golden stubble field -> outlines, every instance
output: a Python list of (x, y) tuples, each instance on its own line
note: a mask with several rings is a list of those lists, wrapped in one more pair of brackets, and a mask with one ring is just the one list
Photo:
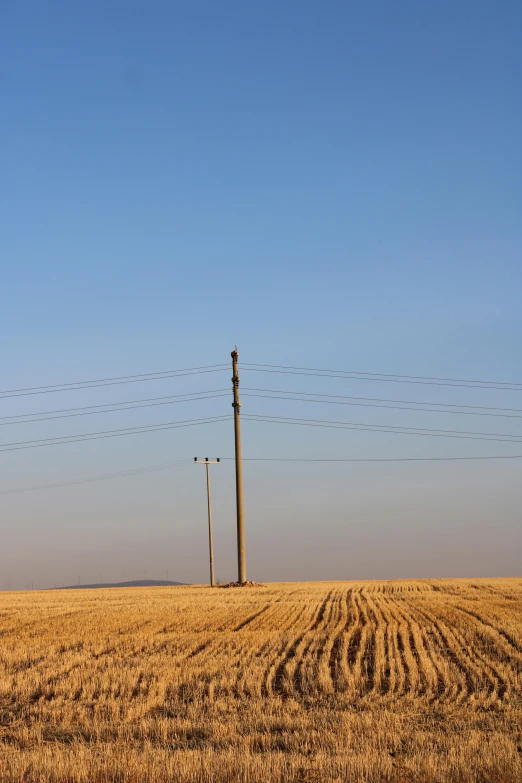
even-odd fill
[(522, 779), (522, 579), (271, 584), (257, 588), (228, 589), (201, 587), (148, 588), (10, 593), (0, 593), (0, 780), (30, 783), (187, 783), (327, 781), (374, 782), (520, 783)]

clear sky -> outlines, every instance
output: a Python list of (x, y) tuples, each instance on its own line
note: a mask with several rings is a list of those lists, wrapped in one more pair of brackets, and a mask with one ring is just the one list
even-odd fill
[[(48, 2), (4, 3), (0, 36), (0, 221), (2, 390), (229, 362), (237, 343), (241, 361), (400, 374), (522, 382), (522, 198), (522, 8), (511, 0), (316, 2)], [(248, 577), (259, 580), (326, 579), (461, 575), (521, 575), (521, 461), (500, 462), (343, 464), (245, 463)], [(0, 588), (34, 586), (150, 577), (196, 582), (207, 579), (205, 469), (192, 466), (116, 480), (0, 496)], [(24, 487), (131, 469), (196, 456), (233, 456), (232, 424), (228, 421), (205, 426), (0, 453), (0, 490)], [(404, 457), (522, 454), (522, 444), (268, 424), (243, 421), (244, 456), (335, 457)], [(243, 369), (242, 386), (261, 388), (522, 409), (522, 392), (254, 373)], [(522, 434), (522, 419), (477, 417), (244, 397), (243, 412), (388, 425)], [(0, 427), (1, 444), (232, 413), (227, 398)], [(230, 387), (229, 369), (214, 374), (1, 400), (2, 417)], [(228, 461), (213, 470), (217, 576), (235, 577), (233, 464)]]

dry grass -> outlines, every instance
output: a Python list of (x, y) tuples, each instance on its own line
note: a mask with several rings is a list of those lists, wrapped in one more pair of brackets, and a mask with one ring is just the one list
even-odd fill
[(178, 783), (358, 781), (378, 782), (521, 783), (522, 774), (522, 579), (292, 584), (270, 585), (240, 591), (194, 587), (0, 594), (0, 780), (29, 783)]

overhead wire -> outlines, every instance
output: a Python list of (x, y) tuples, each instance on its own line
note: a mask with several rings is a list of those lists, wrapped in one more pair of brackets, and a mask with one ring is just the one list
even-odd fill
[(0, 490), (0, 495), (17, 494), (44, 489), (54, 488), (77, 485), (134, 476), (182, 467), (192, 463), (190, 459), (187, 458), (173, 462), (163, 463), (145, 467), (110, 473), (69, 480), (9, 489)]
[(183, 368), (175, 370), (170, 369), (165, 371), (155, 371), (137, 374), (101, 378), (47, 385), (6, 390), (0, 391), (0, 394), (15, 392), (19, 392), (37, 390), (42, 390), (60, 387), (81, 385), (95, 383), (117, 380), (121, 380), (137, 378), (148, 376), (159, 376), (172, 373), (205, 370), (213, 368), (226, 367), (224, 362), (219, 364), (201, 366), (189, 368)]
[[(275, 457), (242, 457), (243, 461), (247, 461), (286, 462), (291, 462), (330, 463), (334, 462), (347, 463), (371, 463), (416, 462), (476, 461), (491, 460), (501, 460), (522, 459), (522, 454), (516, 455), (499, 455), (465, 456), (429, 457), (393, 458), (297, 458)], [(221, 457), (220, 461), (233, 461), (235, 457)]]
[[(414, 431), (459, 434), (466, 435), (496, 436), (509, 438), (522, 439), (522, 434), (491, 433), (487, 432), (477, 431), (448, 430), (439, 428), (431, 428), (405, 427), (401, 425), (392, 425), (376, 424), (364, 422), (343, 422), (333, 421), (334, 424), (340, 424), (369, 427), (377, 427), (387, 429), (412, 430)], [(268, 414), (269, 418), (296, 420), (310, 422), (330, 423), (329, 420), (306, 419), (299, 417), (279, 417)], [(259, 414), (244, 414), (248, 416)]]
[[(410, 400), (395, 400), (376, 398), (242, 387), (243, 395), (261, 398), (403, 410), (515, 418), (521, 418), (522, 409), (426, 402), (420, 403)], [(492, 388), (522, 391), (522, 385), (513, 382), (479, 381), (469, 379), (357, 372), (353, 371), (252, 363), (243, 363), (244, 369), (259, 372), (336, 377), (361, 380), (375, 380), (436, 385), (462, 386), (470, 388)], [(409, 427), (394, 425), (378, 425), (361, 422), (343, 422), (243, 413), (243, 419), (343, 429), (441, 437), (454, 437), (478, 440), (495, 440), (503, 442), (522, 442), (522, 435)], [(79, 407), (1, 417), (0, 426), (129, 410), (226, 396), (227, 389), (213, 389), (206, 392), (197, 392)], [(115, 376), (68, 383), (0, 391), (0, 399), (26, 395), (87, 389), (102, 386), (165, 379), (227, 370), (228, 364), (219, 364), (123, 376)], [(0, 451), (6, 451), (128, 435), (227, 420), (230, 415), (177, 422), (173, 422), (36, 440), (0, 444)]]
[(495, 389), (509, 391), (522, 391), (522, 384), (508, 382), (470, 381), (463, 379), (443, 378), (424, 376), (394, 375), (390, 374), (364, 373), (353, 371), (286, 366), (280, 365), (256, 364), (242, 362), (242, 368), (246, 371), (321, 377), (339, 378), (344, 379), (388, 382), (414, 384), (468, 388), (474, 388)]
[[(401, 383), (421, 383), (431, 385), (454, 385), (472, 388), (486, 388), (521, 391), (522, 384), (517, 382), (489, 381), (436, 376), (424, 376), (342, 370), (337, 369), (254, 363), (243, 362), (242, 367), (247, 371), (270, 372), (280, 372), (284, 374), (327, 375), (327, 377), (342, 377), (363, 380), (390, 381)], [(118, 376), (114, 376), (70, 382), (12, 389), (0, 390), (0, 399), (31, 394), (44, 394), (54, 392), (79, 390), (98, 386), (166, 379), (179, 376), (228, 370), (228, 363), (218, 364)]]
[(189, 397), (194, 395), (207, 394), (211, 394), (219, 392), (229, 391), (228, 387), (224, 388), (210, 389), (174, 395), (163, 395), (158, 397), (146, 398), (142, 398), (111, 403), (100, 403), (96, 405), (84, 406), (78, 406), (70, 408), (59, 409), (55, 409), (48, 411), (35, 411), (24, 414), (16, 414), (0, 417), (0, 421), (6, 419), (10, 419), (21, 418), (29, 416), (35, 416), (56, 414), (87, 410), (98, 408), (102, 408), (114, 406), (122, 406), (137, 403), (148, 402), (160, 400), (168, 400), (183, 397)]
[[(96, 406), (90, 406), (46, 412), (20, 415), (8, 417), (0, 417), (0, 426), (4, 426), (39, 422), (72, 417), (77, 417), (137, 409), (186, 402), (190, 402), (226, 396), (227, 389), (209, 390), (209, 393), (197, 392), (180, 395), (176, 395), (124, 402), (103, 404)], [(5, 421), (5, 419), (19, 419), (15, 421)], [(83, 412), (69, 413), (68, 411), (85, 411)], [(34, 416), (37, 418), (23, 418), (28, 416)], [(222, 392), (214, 394), (213, 391)], [(144, 404), (131, 404), (135, 402)], [(58, 415), (46, 415), (48, 414), (60, 414)]]
[[(442, 457), (416, 457), (394, 458), (305, 458), (283, 457), (243, 457), (243, 461), (299, 463), (392, 463), (427, 462), (483, 461), (492, 460), (507, 460), (522, 459), (522, 454), (517, 455), (452, 456)], [(0, 490), (0, 495), (17, 494), (45, 489), (65, 487), (121, 478), (130, 477), (172, 469), (185, 467), (194, 463), (192, 459), (186, 458), (178, 461), (122, 471), (45, 484)], [(235, 461), (235, 457), (220, 457), (221, 462)]]
[(496, 433), (481, 433), (451, 430), (433, 430), (426, 428), (419, 428), (384, 425), (377, 425), (355, 422), (341, 422), (335, 421), (272, 416), (256, 414), (242, 414), (242, 418), (249, 420), (265, 421), (270, 423), (291, 424), (303, 426), (323, 427), (327, 428), (357, 430), (367, 432), (377, 432), (435, 437), (457, 438), (477, 440), (484, 440), (500, 442), (522, 443), (522, 436), (512, 435), (504, 435)]
[[(381, 373), (298, 366), (242, 362), (242, 366), (245, 370), (262, 372), (277, 371), (284, 371), (289, 374), (330, 374), (329, 377), (344, 377), (365, 380), (392, 380), (396, 382), (411, 382), (428, 383), (432, 385), (462, 385), (473, 388), (492, 388), (522, 391), (522, 383), (516, 382), (494, 381), (448, 377)], [(117, 383), (130, 383), (168, 378), (188, 374), (197, 374), (228, 370), (227, 362), (210, 365), (118, 376), (114, 376), (30, 387), (0, 390), (0, 398), (30, 394), (48, 393), (58, 391), (72, 391), (102, 385), (111, 385)]]
[[(299, 463), (393, 463), (428, 462), (482, 461), (495, 460), (509, 460), (522, 459), (522, 454), (517, 455), (494, 455), (472, 456), (386, 458), (310, 458), (278, 457), (243, 457), (243, 461)], [(172, 469), (184, 467), (193, 464), (193, 460), (187, 458), (177, 461), (111, 473), (52, 483), (0, 490), (0, 495), (17, 494), (45, 489), (65, 487), (121, 478), (130, 477)], [(221, 462), (235, 461), (235, 457), (220, 457)]]
[[(522, 409), (365, 397), (242, 387), (242, 393), (246, 396), (260, 398), (402, 410), (513, 418), (522, 418)], [(464, 379), (375, 373), (263, 364), (243, 363), (243, 369), (247, 371), (359, 380), (518, 391), (522, 391), (522, 384), (511, 382), (483, 381)], [(242, 418), (252, 421), (364, 431), (513, 443), (522, 443), (522, 435), (381, 425), (358, 422), (345, 422), (243, 413)], [(70, 408), (0, 417), (0, 426), (18, 423), (30, 423), (56, 419), (107, 413), (222, 397), (230, 390), (221, 388), (197, 392)], [(92, 388), (197, 375), (228, 370), (228, 364), (222, 364), (113, 377), (59, 384), (0, 391), (0, 399), (64, 391), (79, 391)], [(147, 433), (182, 427), (189, 427), (231, 420), (232, 415), (217, 416), (49, 438), (0, 444), (0, 451), (9, 451)], [(245, 457), (243, 461), (290, 462), (398, 463), (421, 462), (447, 462), (522, 459), (522, 454), (500, 455), (429, 457), (325, 458)], [(38, 485), (0, 490), (0, 494), (13, 494), (57, 487), (62, 487), (135, 476), (184, 466), (192, 462), (188, 459), (145, 467)], [(221, 457), (224, 462), (234, 457)]]
[(225, 371), (229, 365), (212, 365), (207, 368), (189, 368), (186, 370), (176, 370), (130, 376), (123, 376), (92, 381), (85, 381), (67, 384), (61, 384), (0, 391), (0, 399), (6, 399), (15, 397), (26, 396), (69, 391), (78, 391), (92, 388), (167, 379)]
[(163, 423), (138, 427), (103, 431), (62, 437), (34, 440), (0, 444), (0, 452), (41, 447), (94, 440), (160, 431), (180, 427), (198, 426), (204, 424), (215, 423), (232, 419), (231, 415), (230, 415)]
[[(276, 399), (309, 402), (321, 402), (327, 404), (342, 404), (346, 405), (400, 410), (408, 410), (435, 413), (445, 413), (456, 414), (521, 419), (522, 415), (478, 412), (482, 410), (495, 410), (518, 411), (522, 414), (522, 409), (500, 408), (451, 404), (394, 400), (365, 397), (358, 397), (317, 393), (310, 393), (294, 391), (263, 389), (259, 389), (252, 387), (242, 387), (242, 396), (261, 397), (268, 399)], [(392, 402), (404, 403), (404, 405), (378, 405), (362, 402), (352, 402), (352, 400), (364, 400), (387, 403)], [(406, 403), (413, 405), (431, 405), (448, 408), (445, 410), (417, 407), (406, 407)], [(473, 411), (463, 410), (451, 410), (456, 407), (478, 409)], [(268, 392), (271, 394), (252, 394), (251, 391), (260, 392)], [(301, 399), (301, 397), (310, 398), (325, 397), (329, 399)], [(287, 396), (273, 396), (276, 394), (283, 394)], [(299, 397), (288, 395), (300, 395)]]
[[(243, 461), (298, 463), (399, 463), (422, 462), (486, 461), (491, 460), (509, 460), (522, 459), (522, 454), (514, 455), (453, 456), (440, 457), (366, 458), (306, 458), (284, 457), (243, 457)], [(0, 490), (0, 495), (19, 494), (40, 490), (65, 487), (129, 477), (185, 467), (194, 463), (192, 459), (186, 458), (177, 461), (164, 463), (128, 470), (44, 484)], [(235, 461), (235, 457), (221, 457), (221, 462)]]
[[(504, 408), (425, 402), (419, 403), (409, 400), (393, 400), (376, 398), (301, 392), (294, 390), (277, 390), (252, 387), (242, 387), (242, 394), (249, 397), (307, 402), (400, 410), (507, 418), (522, 418), (514, 413), (493, 413), (488, 411), (519, 411), (522, 415), (522, 409)], [(197, 392), (107, 403), (96, 405), (84, 406), (0, 417), (0, 426), (41, 422), (51, 420), (107, 413), (174, 404), (180, 402), (189, 402), (226, 396), (229, 391), (227, 387)], [(445, 406), (445, 411), (434, 408), (414, 407), (406, 406), (406, 402), (416, 406), (426, 405)], [(373, 404), (373, 402), (383, 403), (394, 402), (400, 403), (399, 405)], [(453, 410), (453, 408), (470, 408), (474, 410)], [(355, 400), (364, 400), (369, 402), (355, 402)], [(260, 394), (251, 392), (267, 392)]]

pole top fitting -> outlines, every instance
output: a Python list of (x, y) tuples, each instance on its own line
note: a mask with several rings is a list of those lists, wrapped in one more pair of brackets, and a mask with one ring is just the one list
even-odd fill
[(235, 350), (231, 352), (231, 357), (233, 358), (237, 358), (239, 354), (239, 352), (236, 345)]

